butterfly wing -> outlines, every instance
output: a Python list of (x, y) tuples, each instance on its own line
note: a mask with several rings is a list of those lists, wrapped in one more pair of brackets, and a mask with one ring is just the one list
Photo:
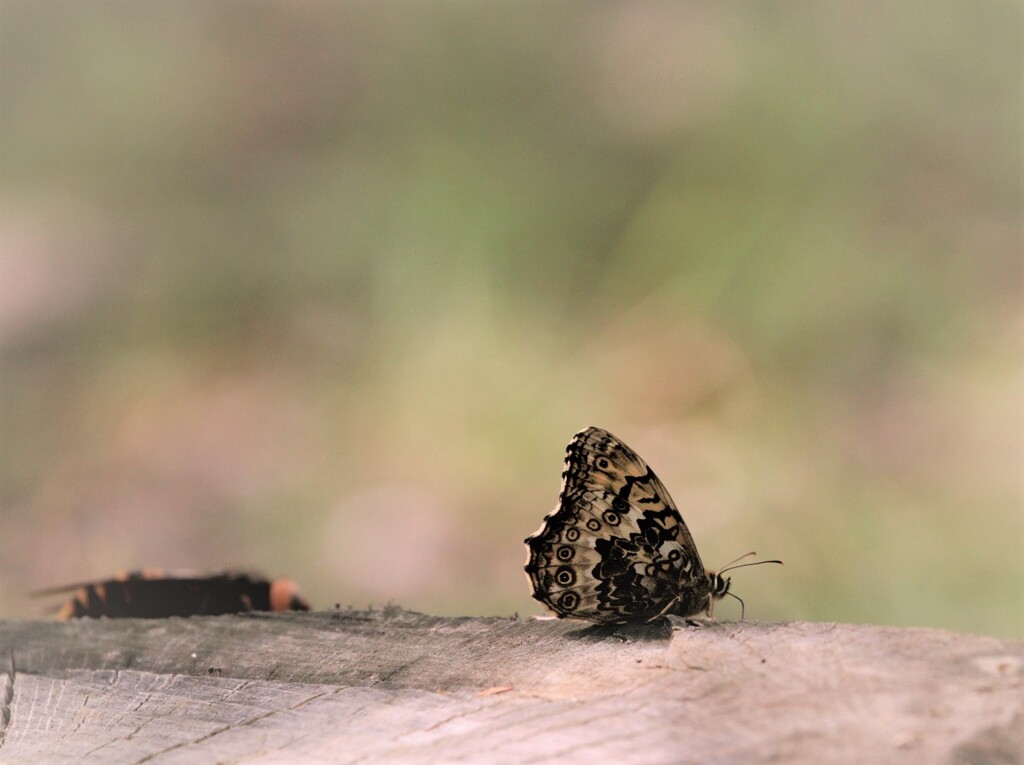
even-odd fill
[(182, 576), (168, 575), (158, 569), (131, 573), (112, 579), (39, 591), (35, 595), (47, 595), (73, 591), (72, 597), (59, 609), (58, 617), (64, 619), (84, 617), (133, 618), (164, 618), (174, 616), (215, 615), (253, 611), (282, 610), (309, 610), (309, 606), (299, 594), (294, 584), (288, 580), (268, 580), (242, 573), (228, 572), (206, 576)]
[(602, 622), (645, 621), (676, 608), (682, 583), (701, 591), (707, 578), (690, 533), (662, 482), (635, 452), (607, 431), (592, 426), (578, 433), (568, 445), (559, 504), (536, 533), (525, 540), (530, 553), (526, 567), (536, 598), (560, 615)]

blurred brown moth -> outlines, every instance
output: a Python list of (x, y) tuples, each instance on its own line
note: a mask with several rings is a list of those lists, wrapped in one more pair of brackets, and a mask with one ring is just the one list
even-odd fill
[(59, 609), (57, 618), (68, 619), (85, 617), (128, 618), (165, 618), (174, 616), (217, 615), (255, 611), (308, 611), (310, 606), (300, 594), (294, 582), (286, 579), (268, 580), (256, 575), (234, 572), (197, 576), (168, 575), (158, 568), (128, 573), (107, 580), (53, 588), (33, 593), (38, 596), (72, 592), (70, 597)]
[(729, 565), (717, 572), (705, 570), (690, 532), (664, 485), (640, 457), (622, 441), (603, 429), (591, 426), (578, 433), (568, 445), (559, 503), (534, 534), (525, 539), (530, 554), (525, 568), (533, 589), (533, 596), (560, 616), (607, 623), (644, 622), (663, 615), (690, 616), (703, 611), (712, 618), (714, 602), (727, 594), (738, 599), (730, 590), (731, 579), (722, 575), (725, 571), (753, 564)]

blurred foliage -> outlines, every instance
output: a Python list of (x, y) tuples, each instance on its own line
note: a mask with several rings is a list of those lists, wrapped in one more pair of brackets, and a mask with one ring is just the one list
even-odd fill
[(299, 2), (2, 2), (0, 20), (0, 614), (37, 614), (25, 591), (147, 565), (208, 571), (236, 565), (294, 577), (318, 606), (386, 601), (441, 614), (537, 613), (522, 572), (524, 538), (556, 502), (564, 443), (589, 423), (609, 428), (644, 455), (670, 488), (712, 568), (752, 548), (786, 561), (785, 569), (749, 569), (733, 581), (753, 618), (865, 621), (1024, 636), (1021, 350), (1021, 8), (1016, 2), (859, 3)]

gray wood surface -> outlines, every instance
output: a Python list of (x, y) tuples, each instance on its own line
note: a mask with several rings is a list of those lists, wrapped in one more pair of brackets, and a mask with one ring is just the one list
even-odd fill
[[(616, 629), (568, 621), (433, 617), (395, 609), (379, 611), (219, 617), (157, 620), (0, 621), (0, 727), (9, 718), (0, 748), (2, 763), (393, 763), (915, 763), (1011, 763), (1024, 761), (1024, 643), (932, 630), (817, 623), (664, 623)], [(4, 658), (13, 649), (13, 684)]]

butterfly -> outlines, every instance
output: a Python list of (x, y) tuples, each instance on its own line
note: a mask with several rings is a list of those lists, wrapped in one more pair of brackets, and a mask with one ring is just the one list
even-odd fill
[(715, 601), (730, 594), (731, 579), (722, 575), (725, 571), (751, 564), (729, 565), (717, 572), (705, 570), (691, 534), (663, 483), (633, 450), (609, 432), (593, 426), (578, 432), (568, 445), (558, 506), (546, 516), (539, 530), (524, 540), (530, 553), (525, 568), (533, 589), (533, 596), (560, 616), (607, 623), (644, 622), (663, 615), (690, 616), (703, 611), (711, 618)]
[(134, 618), (164, 618), (174, 616), (215, 615), (255, 611), (308, 611), (310, 607), (292, 581), (284, 579), (270, 581), (254, 575), (230, 572), (201, 576), (173, 576), (156, 569), (128, 573), (109, 580), (53, 588), (32, 593), (37, 596), (73, 592), (72, 596), (59, 609), (57, 618), (70, 619), (83, 617)]

